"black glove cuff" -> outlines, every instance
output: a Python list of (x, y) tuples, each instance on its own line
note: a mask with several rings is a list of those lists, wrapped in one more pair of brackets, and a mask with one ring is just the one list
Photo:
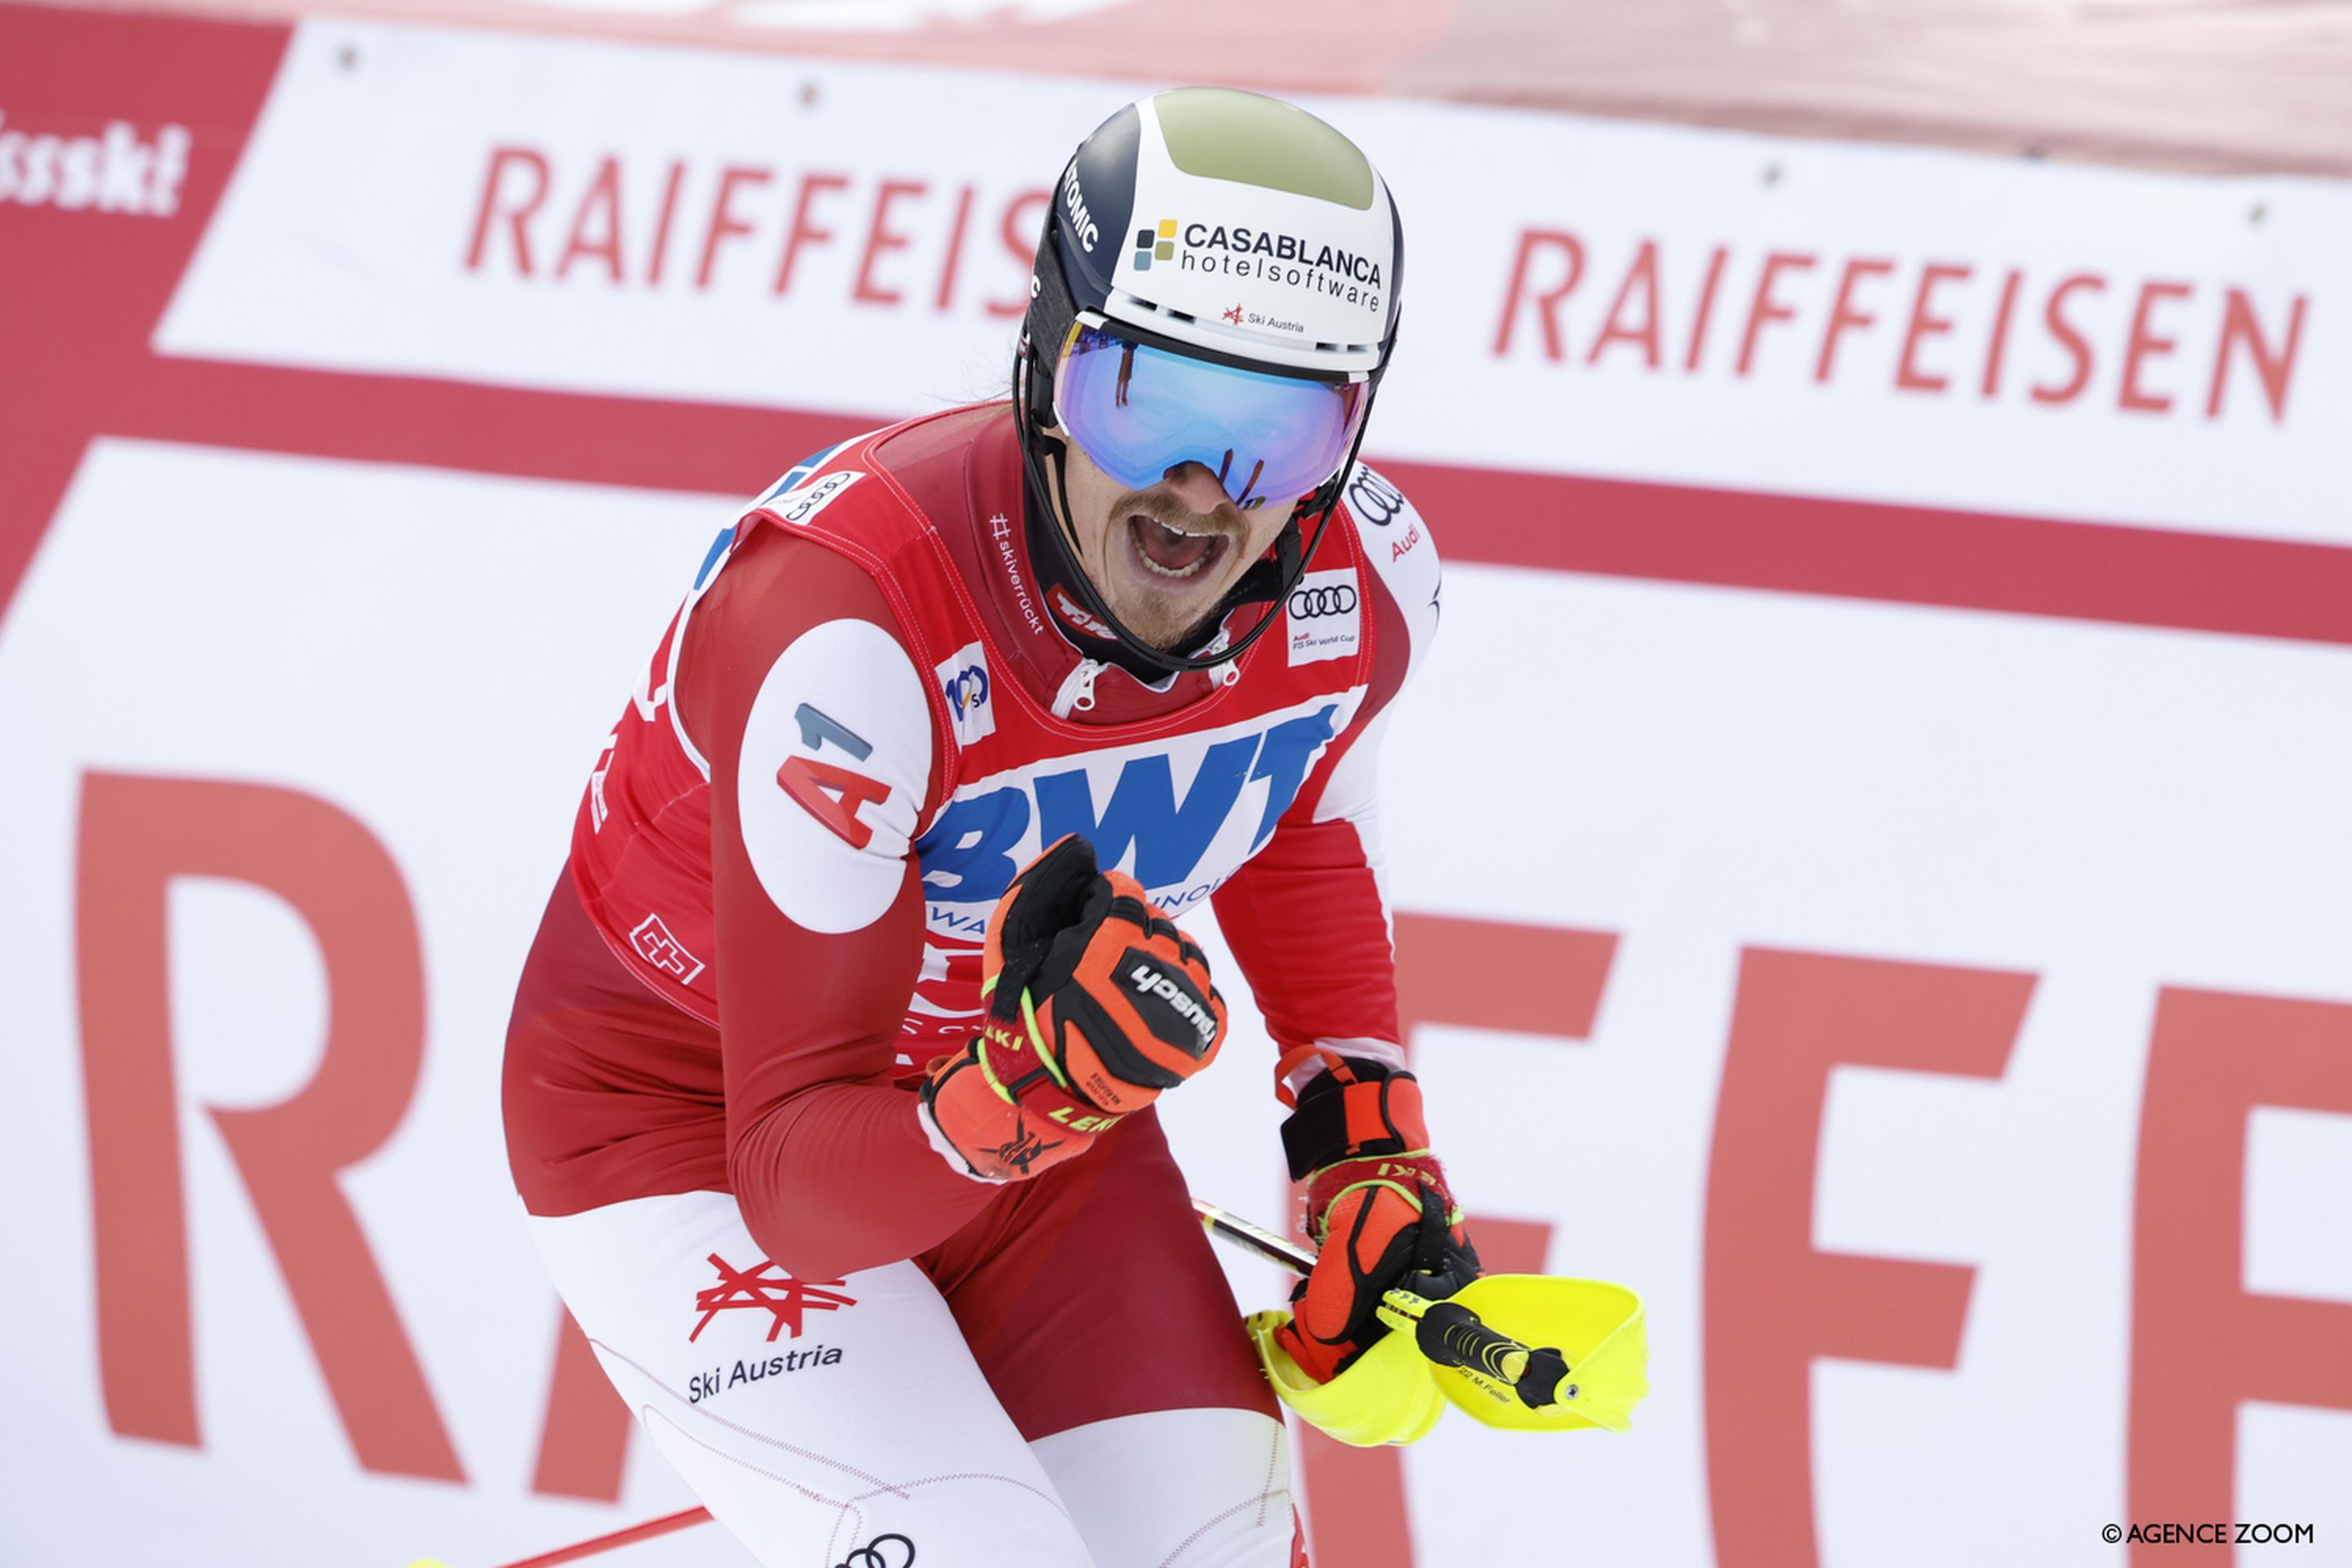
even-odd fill
[[(1021, 994), (1034, 987), (1044, 991), (1067, 978), (1066, 971), (1055, 979), (1045, 974), (1074, 931), (1077, 936), (1076, 952), (1082, 952), (1093, 923), (1098, 923), (1109, 901), (1109, 886), (1099, 875), (1092, 845), (1084, 837), (1071, 833), (1059, 840), (1018, 874), (1006, 895), (998, 930), (999, 969), (991, 1002), (992, 1016), (1007, 1022), (1019, 1018)], [(1075, 952), (1065, 956), (1066, 965), (1075, 966)]]
[[(1405, 1153), (1412, 1146), (1388, 1113), (1388, 1096), (1392, 1084), (1416, 1081), (1412, 1073), (1365, 1058), (1347, 1058), (1340, 1066), (1318, 1075), (1300, 1089), (1294, 1111), (1282, 1124), (1281, 1136), (1292, 1180), (1304, 1181), (1312, 1172), (1343, 1158)], [(1351, 1141), (1349, 1134), (1349, 1102), (1376, 1097), (1381, 1134)]]

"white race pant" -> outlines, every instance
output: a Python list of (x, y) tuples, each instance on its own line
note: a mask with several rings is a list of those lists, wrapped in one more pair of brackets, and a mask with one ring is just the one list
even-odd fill
[[(939, 1290), (914, 1262), (896, 1262), (818, 1287), (787, 1279), (751, 1237), (730, 1194), (698, 1193), (641, 1199), (529, 1223), (559, 1290), (615, 1386), (667, 1461), (765, 1568), (1293, 1568), (1294, 1533), (1287, 1446), (1281, 1424), (1253, 1410), (1194, 1407), (1117, 1416), (1025, 1442), (992, 1392)], [(1103, 1368), (1071, 1365), (1071, 1378), (1101, 1376)]]

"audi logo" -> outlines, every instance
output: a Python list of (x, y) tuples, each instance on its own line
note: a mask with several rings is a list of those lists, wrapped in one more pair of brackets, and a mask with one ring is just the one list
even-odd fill
[(1302, 586), (1294, 590), (1287, 600), (1288, 613), (1295, 618), (1308, 618), (1352, 612), (1357, 608), (1358, 597), (1353, 586), (1344, 584), (1317, 586)]
[(1368, 470), (1360, 468), (1346, 493), (1351, 510), (1358, 520), (1373, 526), (1388, 527), (1404, 508), (1404, 500), (1401, 492)]
[(908, 1537), (893, 1532), (877, 1536), (864, 1547), (853, 1551), (836, 1568), (909, 1568), (916, 1557), (915, 1546)]
[(811, 516), (850, 482), (855, 476), (845, 473), (834, 473), (823, 477), (793, 506), (781, 514), (782, 521), (787, 523), (798, 523)]

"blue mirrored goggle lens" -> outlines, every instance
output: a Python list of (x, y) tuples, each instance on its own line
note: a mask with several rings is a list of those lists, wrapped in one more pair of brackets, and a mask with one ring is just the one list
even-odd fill
[(1074, 334), (1056, 371), (1055, 407), (1063, 426), (1103, 471), (1131, 489), (1148, 489), (1182, 463), (1198, 462), (1217, 475), (1229, 498), (1244, 506), (1296, 500), (1326, 480), (1344, 459), (1362, 408), (1362, 383), (1334, 384), (1239, 369), (1127, 341), (1099, 329), (1081, 328)]

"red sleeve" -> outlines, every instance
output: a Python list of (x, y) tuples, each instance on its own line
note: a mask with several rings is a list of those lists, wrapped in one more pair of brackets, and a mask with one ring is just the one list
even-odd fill
[[(678, 711), (710, 761), (716, 951), (730, 1183), (751, 1234), (775, 1261), (796, 1278), (824, 1279), (910, 1257), (942, 1241), (987, 1203), (994, 1189), (956, 1174), (929, 1144), (916, 1117), (916, 1094), (891, 1085), (903, 1017), (921, 963), (924, 919), (918, 863), (902, 850), (897, 893), (878, 916), (853, 930), (821, 931), (793, 921), (777, 904), (747, 850), (738, 773), (754, 703), (782, 655), (815, 626), (848, 618), (871, 622), (904, 648), (904, 638), (877, 584), (859, 568), (827, 549), (760, 524), (751, 533), (690, 620), (680, 658)], [(887, 879), (888, 864), (869, 868)]]
[(1408, 627), (1394, 596), (1376, 574), (1366, 572), (1373, 612), (1372, 669), (1365, 700), (1345, 734), (1318, 762), (1266, 845), (1213, 896), (1218, 922), (1282, 1053), (1321, 1040), (1370, 1039), (1396, 1043), (1399, 1034), (1393, 955), (1385, 905), (1378, 884), (1376, 828), (1370, 786), (1380, 719), (1404, 682), (1410, 648)]
[(1281, 1052), (1320, 1040), (1366, 1038), (1394, 1042), (1399, 1035), (1392, 952), (1381, 895), (1356, 824), (1344, 818), (1328, 822), (1285, 823), (1261, 852), (1213, 897), (1218, 921)]

